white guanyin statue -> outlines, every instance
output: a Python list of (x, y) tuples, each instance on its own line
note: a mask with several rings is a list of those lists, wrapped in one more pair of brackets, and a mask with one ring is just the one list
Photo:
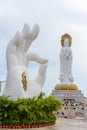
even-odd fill
[(62, 48), (60, 54), (60, 77), (59, 75), (60, 84), (72, 84), (73, 83), (72, 70), (72, 55), (71, 44), (72, 40), (70, 35), (66, 34), (62, 36), (61, 39)]
[[(42, 87), (45, 81), (46, 75), (46, 71), (48, 60), (46, 59), (44, 59), (37, 55), (38, 54), (28, 52), (28, 50), (34, 40), (35, 40), (39, 33), (39, 29), (38, 25), (35, 25), (31, 31), (30, 28), (28, 24), (26, 23), (24, 26), (23, 30), (20, 32), (18, 31), (13, 38), (9, 43), (7, 47), (6, 57), (7, 61), (7, 81), (3, 92), (2, 95), (9, 96), (10, 96), (11, 99), (24, 98), (30, 98), (39, 96), (40, 93), (42, 89)], [(30, 61), (34, 61), (39, 63), (40, 64), (41, 64), (39, 69), (37, 77), (34, 79), (30, 79), (29, 74), (29, 67), (28, 69), (29, 63)]]

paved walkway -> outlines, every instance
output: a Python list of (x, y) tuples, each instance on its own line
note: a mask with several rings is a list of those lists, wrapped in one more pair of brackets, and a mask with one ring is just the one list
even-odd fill
[[(30, 130), (87, 130), (87, 120), (85, 121), (81, 119), (68, 119), (62, 118), (58, 118), (55, 125), (53, 126), (38, 128), (30, 128)], [(29, 130), (27, 129), (17, 129), (20, 130)], [(11, 129), (7, 129), (8, 130), (13, 130)], [(2, 130), (6, 130), (6, 129), (2, 129)]]

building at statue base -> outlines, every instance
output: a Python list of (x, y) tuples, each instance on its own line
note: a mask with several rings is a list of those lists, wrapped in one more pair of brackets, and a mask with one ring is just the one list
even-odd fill
[(72, 40), (71, 36), (69, 34), (66, 34), (62, 35), (61, 39), (61, 43), (62, 47), (60, 53), (60, 73), (59, 77), (60, 83), (55, 86), (54, 89), (51, 94), (52, 96), (59, 99), (63, 101), (65, 100), (65, 101), (67, 100), (77, 102), (87, 102), (87, 98), (85, 97), (81, 91), (81, 90), (78, 89), (77, 85), (73, 84), (74, 80), (73, 76), (72, 75), (72, 59), (73, 57), (71, 48)]

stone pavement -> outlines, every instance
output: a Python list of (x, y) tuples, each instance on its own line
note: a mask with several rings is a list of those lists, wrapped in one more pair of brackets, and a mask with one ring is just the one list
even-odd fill
[[(30, 128), (30, 130), (87, 130), (87, 120), (83, 121), (85, 120), (79, 119), (68, 119), (62, 118), (58, 118), (55, 125), (53, 126), (46, 127), (36, 128)], [(13, 130), (11, 129), (1, 129), (4, 130)], [(29, 130), (27, 129), (17, 129), (20, 130)]]

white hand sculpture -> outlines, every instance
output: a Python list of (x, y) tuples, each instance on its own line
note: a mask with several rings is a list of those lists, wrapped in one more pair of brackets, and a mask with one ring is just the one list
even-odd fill
[[(28, 50), (30, 46), (31, 45), (33, 40), (35, 40), (39, 33), (39, 29), (38, 25), (35, 25), (31, 31), (28, 25), (29, 24), (25, 24), (23, 30), (21, 32), (17, 32), (16, 34), (10, 42), (7, 47), (6, 57), (7, 61), (7, 80), (5, 88), (3, 92), (3, 95), (10, 96), (10, 98), (14, 99), (21, 98), (28, 98), (28, 97), (32, 98), (34, 96), (39, 96), (42, 87), (45, 81), (45, 74), (47, 66), (47, 64), (48, 60), (46, 59), (41, 58), (41, 57), (34, 53), (29, 53)], [(29, 61), (33, 61), (37, 62), (42, 65), (40, 66), (38, 75), (34, 80), (30, 80), (29, 73), (28, 64), (29, 66)]]

